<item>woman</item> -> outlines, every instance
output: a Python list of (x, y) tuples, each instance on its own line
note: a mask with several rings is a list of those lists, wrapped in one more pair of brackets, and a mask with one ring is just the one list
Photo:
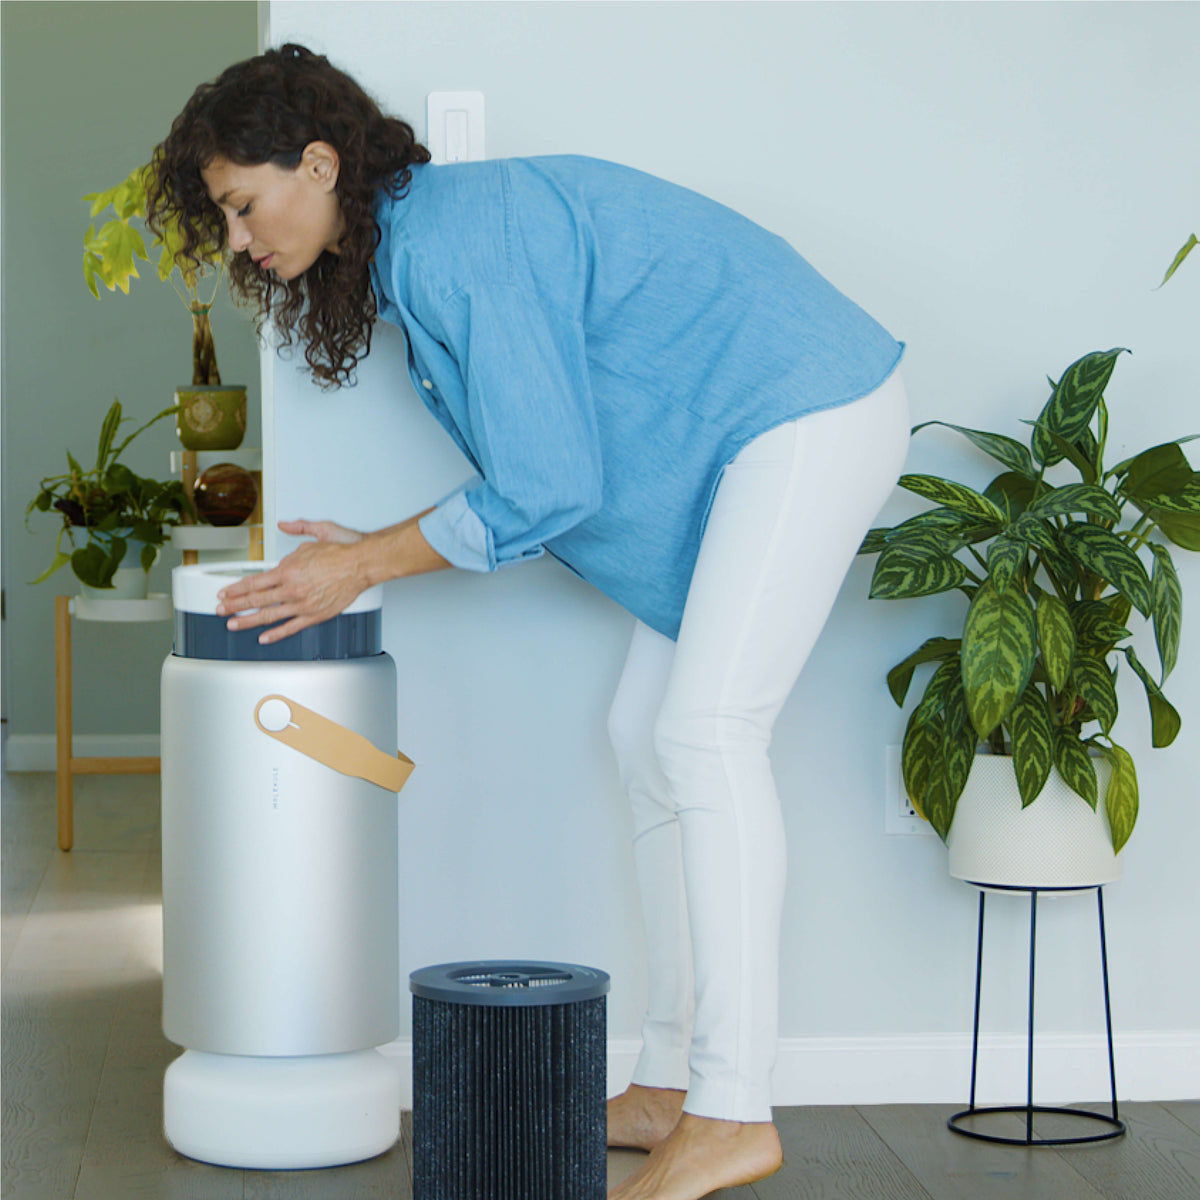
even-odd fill
[(823, 625), (862, 537), (896, 481), (907, 448), (907, 402), (896, 368), (903, 348), (779, 239), (718, 204), (634, 170), (582, 158), (550, 158), (433, 166), (406, 123), (385, 116), (351, 79), (302, 47), (287, 46), (235, 66), (196, 92), (156, 153), (150, 224), (178, 217), (191, 251), (209, 241), (229, 246), (232, 284), (289, 343), (301, 342), (314, 377), (329, 387), (348, 382), (379, 317), (404, 330), (413, 385), (479, 473), (472, 483), (406, 522), (365, 535), (323, 521), (281, 521), (283, 532), (313, 537), (271, 571), (225, 589), (222, 607), (232, 629), (260, 628), (269, 642), (336, 615), (368, 585), (451, 566), (482, 571), (549, 552), (631, 611), (638, 621), (608, 724), (635, 819), (635, 851), (650, 957), (643, 1049), (630, 1090), (609, 1102), (609, 1142), (652, 1151), (613, 1197), (688, 1200), (773, 1173), (783, 1162), (768, 1095), (777, 1034), (778, 941), (785, 868), (783, 826), (767, 755), (772, 725)]

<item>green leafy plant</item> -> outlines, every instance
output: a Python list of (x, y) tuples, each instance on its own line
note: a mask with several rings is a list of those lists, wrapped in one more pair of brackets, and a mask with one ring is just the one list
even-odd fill
[[(90, 224), (84, 239), (83, 273), (89, 290), (99, 300), (98, 282), (109, 290), (129, 293), (130, 279), (139, 277), (135, 260), (151, 261), (140, 229), (147, 212), (147, 184), (151, 168), (148, 163), (134, 170), (125, 180), (111, 189), (82, 197), (91, 204), (91, 216), (95, 218), (111, 207), (114, 215), (98, 228)], [(176, 227), (169, 223), (151, 245), (162, 250), (157, 267), (159, 280), (170, 281), (193, 319), (193, 386), (221, 384), (211, 326), (210, 315), (224, 265), (215, 247), (210, 250), (206, 262), (198, 266), (182, 256), (182, 240)], [(206, 299), (200, 296), (200, 285), (214, 275), (211, 292)]]
[[(888, 672), (887, 685), (897, 705), (903, 707), (917, 666), (938, 664), (908, 722), (901, 755), (905, 785), (913, 804), (945, 840), (979, 744), (1012, 757), (1023, 805), (1035, 802), (1053, 768), (1095, 809), (1098, 787), (1091, 754), (1103, 755), (1112, 767), (1105, 800), (1115, 850), (1125, 845), (1138, 815), (1138, 785), (1133, 759), (1111, 736), (1119, 711), (1114, 679), (1121, 659), (1142, 681), (1149, 704), (1153, 747), (1167, 747), (1179, 732), (1180, 718), (1161, 690), (1177, 659), (1182, 609), (1180, 584), (1167, 543), (1189, 550), (1200, 550), (1200, 481), (1180, 447), (1189, 437), (1155, 446), (1105, 469), (1110, 417), (1103, 395), (1122, 348), (1088, 354), (1067, 368), (1034, 422), (1029, 447), (1012, 438), (932, 420), (912, 431), (939, 424), (956, 431), (1005, 467), (982, 492), (937, 476), (904, 475), (899, 485), (937, 505), (893, 527), (870, 530), (858, 553), (878, 554), (869, 595), (894, 600), (958, 590), (969, 601), (959, 636), (932, 638)], [(1134, 609), (1152, 623), (1162, 673), (1156, 679), (1136, 654), (1127, 624)], [(1078, 481), (1051, 483), (1047, 471), (1060, 465), (1078, 473)]]
[[(132, 441), (155, 422), (176, 412), (175, 406), (162, 411), (116, 445), (116, 437), (124, 421), (120, 402), (115, 399), (102, 424), (95, 465), (86, 471), (68, 450), (68, 473), (44, 478), (26, 510), (26, 528), (31, 513), (57, 511), (62, 523), (56, 542), (54, 561), (32, 584), (44, 581), (68, 563), (79, 580), (91, 587), (112, 588), (114, 575), (126, 556), (128, 539), (143, 543), (140, 558), (141, 569), (150, 570), (170, 527), (184, 523), (185, 514), (194, 519), (194, 512), (181, 482), (177, 480), (162, 482), (138, 476), (117, 459)], [(81, 534), (85, 536), (84, 545), (76, 547), (74, 539)], [(63, 550), (64, 537), (73, 548), (70, 554)]]

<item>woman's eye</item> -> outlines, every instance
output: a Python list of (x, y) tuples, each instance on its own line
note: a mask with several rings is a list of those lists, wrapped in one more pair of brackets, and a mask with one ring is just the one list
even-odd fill
[(251, 207), (250, 203), (248, 203), (237, 211), (236, 215), (240, 218), (246, 217), (250, 211)]

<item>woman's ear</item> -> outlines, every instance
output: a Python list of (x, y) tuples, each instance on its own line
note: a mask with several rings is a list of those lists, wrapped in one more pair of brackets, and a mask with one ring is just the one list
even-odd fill
[(302, 153), (300, 167), (313, 181), (327, 191), (332, 190), (337, 182), (340, 169), (340, 157), (336, 149), (329, 143), (322, 141), (315, 141), (307, 145)]

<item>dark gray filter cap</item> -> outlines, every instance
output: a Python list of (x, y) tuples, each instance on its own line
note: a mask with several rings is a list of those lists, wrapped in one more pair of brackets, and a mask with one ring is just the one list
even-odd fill
[(611, 978), (603, 971), (579, 965), (523, 960), (494, 960), (445, 964), (423, 968), (410, 975), (410, 990), (418, 997), (456, 1004), (484, 1007), (532, 1007), (575, 1003), (600, 997), (608, 992)]

